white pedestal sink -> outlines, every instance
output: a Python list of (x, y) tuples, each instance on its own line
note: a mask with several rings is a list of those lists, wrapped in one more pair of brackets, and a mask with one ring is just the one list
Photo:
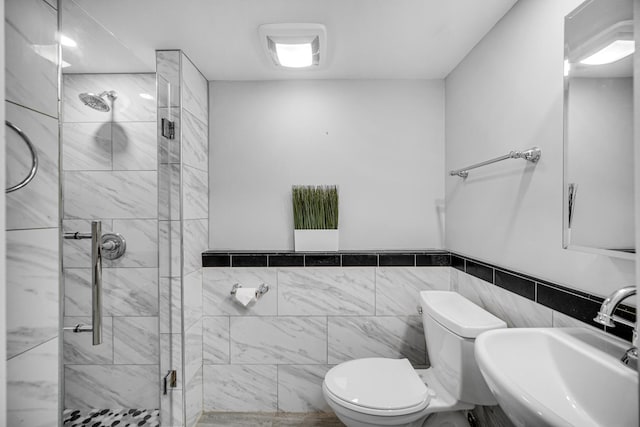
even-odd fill
[(515, 328), (494, 330), (483, 333), (476, 339), (475, 348), (476, 360), (487, 383), (503, 410), (518, 427), (531, 426), (627, 427), (638, 426), (638, 373), (621, 362), (620, 358), (629, 347), (629, 343), (596, 331), (579, 328)]

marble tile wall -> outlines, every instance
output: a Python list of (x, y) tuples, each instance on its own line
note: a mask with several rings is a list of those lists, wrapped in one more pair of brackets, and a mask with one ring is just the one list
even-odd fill
[(182, 175), (181, 186), (182, 191), (183, 283), (183, 312), (185, 340), (184, 362), (185, 366), (185, 419), (187, 427), (195, 425), (203, 410), (203, 304), (202, 300), (203, 288), (203, 270), (201, 260), (201, 253), (208, 248), (209, 223), (208, 218), (209, 205), (208, 199), (209, 189), (208, 166), (208, 82), (186, 55), (181, 52), (181, 119), (181, 139), (182, 143), (181, 158)]
[[(579, 327), (592, 328), (592, 326), (544, 306), (531, 300), (455, 268), (451, 268), (451, 285), (454, 290), (498, 317), (504, 320), (509, 327)], [(514, 427), (514, 425), (499, 406), (474, 408), (473, 413), (480, 427)]]
[[(35, 177), (26, 187), (6, 195), (7, 287), (7, 426), (57, 426), (59, 421), (59, 296), (60, 264), (59, 241), (58, 104), (57, 57), (49, 55), (56, 52), (57, 10), (44, 0), (9, 0), (4, 3), (5, 11), (5, 99), (6, 119), (22, 130), (34, 144), (39, 158), (39, 168)], [(6, 127), (6, 146), (7, 186), (15, 185), (28, 175), (31, 165), (31, 156), (25, 144), (16, 132)], [(34, 256), (38, 258), (38, 263), (33, 263)]]
[[(579, 320), (584, 319), (591, 320), (595, 314), (585, 316), (581, 313), (576, 314), (576, 317), (571, 317), (561, 312), (548, 307), (541, 303), (525, 297), (484, 280), (478, 277), (463, 271), (458, 268), (451, 267), (451, 288), (483, 308), (505, 321), (509, 327), (583, 327), (595, 330), (602, 331), (603, 327), (594, 327), (595, 323)], [(601, 303), (596, 303), (592, 301), (595, 306), (599, 307)]]
[[(428, 365), (421, 318), (417, 311), (419, 292), (423, 290), (448, 290), (450, 286), (450, 267), (263, 267), (203, 268), (203, 389), (204, 411), (231, 411), (236, 412), (281, 411), (293, 412), (330, 411), (322, 396), (321, 386), (324, 375), (332, 365), (357, 357), (406, 357), (416, 366)], [(264, 282), (271, 289), (254, 304), (245, 308), (235, 302), (229, 291), (236, 282), (248, 287), (256, 287)]]
[[(204, 269), (203, 284), (203, 395), (205, 412), (225, 411), (234, 412), (293, 412), (330, 411), (322, 396), (321, 385), (325, 373), (334, 365), (351, 359), (375, 356), (397, 358), (406, 357), (416, 366), (429, 366), (421, 320), (417, 312), (417, 295), (422, 289), (454, 290), (507, 322), (509, 327), (594, 327), (580, 320), (583, 316), (571, 317), (536, 301), (529, 291), (532, 278), (469, 260), (463, 270), (457, 263), (457, 257), (452, 255), (452, 266), (410, 267), (346, 267), (345, 255), (334, 263), (335, 267), (265, 267), (282, 262), (283, 254), (234, 254), (212, 253), (202, 257), (205, 265), (218, 264)], [(235, 303), (229, 291), (236, 282), (250, 288), (266, 283), (271, 289), (255, 304), (245, 307)], [(479, 426), (514, 427), (500, 407), (475, 407), (473, 414)], [(251, 258), (251, 267), (231, 267), (236, 264), (246, 264), (243, 258)], [(315, 258), (307, 260), (306, 255), (302, 265), (309, 265)], [(289, 259), (303, 256), (290, 254)]]
[[(118, 232), (126, 238), (127, 250), (122, 259), (103, 261), (103, 344), (92, 347), (90, 334), (75, 334), (70, 331), (64, 331), (63, 350), (65, 388), (64, 406), (69, 409), (118, 408), (158, 409), (160, 396), (159, 273), (158, 179), (155, 99), (142, 98), (139, 94), (155, 94), (156, 84), (155, 74), (68, 74), (63, 77), (62, 161), (64, 198), (62, 226), (64, 232), (89, 232), (91, 220), (102, 220), (103, 232)], [(86, 240), (63, 240), (64, 326), (90, 322), (91, 308), (90, 242)], [(101, 92), (110, 90), (118, 92), (110, 112), (98, 112), (84, 105), (77, 97), (82, 92)]]
[[(159, 213), (161, 242), (160, 249), (160, 274), (161, 278), (160, 303), (162, 374), (174, 368), (178, 371), (178, 385), (161, 398), (162, 426), (194, 426), (202, 412), (203, 404), (203, 326), (202, 272), (201, 255), (208, 245), (208, 85), (206, 80), (186, 55), (180, 51), (156, 51), (158, 78), (158, 123), (160, 167)], [(175, 138), (169, 139), (162, 136), (161, 127), (163, 118), (173, 121), (176, 127)]]
[(57, 28), (57, 11), (49, 4), (42, 0), (6, 0), (5, 5), (5, 45), (7, 59), (5, 73), (5, 99), (10, 102), (31, 108), (36, 111), (54, 118), (58, 118), (58, 88), (57, 59), (55, 55), (57, 48), (56, 36)]
[(551, 327), (553, 323), (553, 315), (552, 310), (528, 299), (494, 285), (481, 279), (452, 268), (452, 288), (468, 299), (506, 322), (509, 327)]

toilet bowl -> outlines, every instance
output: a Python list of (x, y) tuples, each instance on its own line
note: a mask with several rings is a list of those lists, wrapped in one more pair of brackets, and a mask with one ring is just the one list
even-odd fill
[(435, 291), (423, 291), (420, 295), (425, 336), (431, 367), (427, 369), (414, 369), (407, 359), (375, 358), (356, 359), (339, 364), (326, 373), (322, 388), (325, 399), (341, 421), (349, 427), (396, 426), (418, 427), (429, 426), (468, 427), (466, 417), (458, 411), (472, 409), (476, 404), (495, 405), (495, 401), (476, 365), (473, 349), (473, 343), (477, 335), (486, 330), (506, 327), (505, 323), (455, 292)]

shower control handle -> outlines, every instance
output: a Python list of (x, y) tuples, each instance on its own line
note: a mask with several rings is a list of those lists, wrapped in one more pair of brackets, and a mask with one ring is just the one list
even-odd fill
[[(111, 260), (117, 259), (124, 255), (126, 251), (126, 240), (120, 233), (106, 233), (101, 235), (101, 247), (102, 257)], [(69, 232), (64, 234), (64, 238), (73, 240), (92, 239), (92, 233)]]

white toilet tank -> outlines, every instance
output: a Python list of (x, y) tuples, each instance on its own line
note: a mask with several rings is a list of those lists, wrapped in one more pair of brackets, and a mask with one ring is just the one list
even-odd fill
[(482, 332), (489, 330), (507, 327), (506, 323), (462, 296), (456, 292), (442, 291), (422, 291), (420, 295), (420, 302), (422, 309), (422, 317), (427, 349), (433, 373), (451, 395), (460, 401), (476, 405), (497, 405), (496, 401), (484, 380), (475, 360), (474, 349), (475, 338)]

